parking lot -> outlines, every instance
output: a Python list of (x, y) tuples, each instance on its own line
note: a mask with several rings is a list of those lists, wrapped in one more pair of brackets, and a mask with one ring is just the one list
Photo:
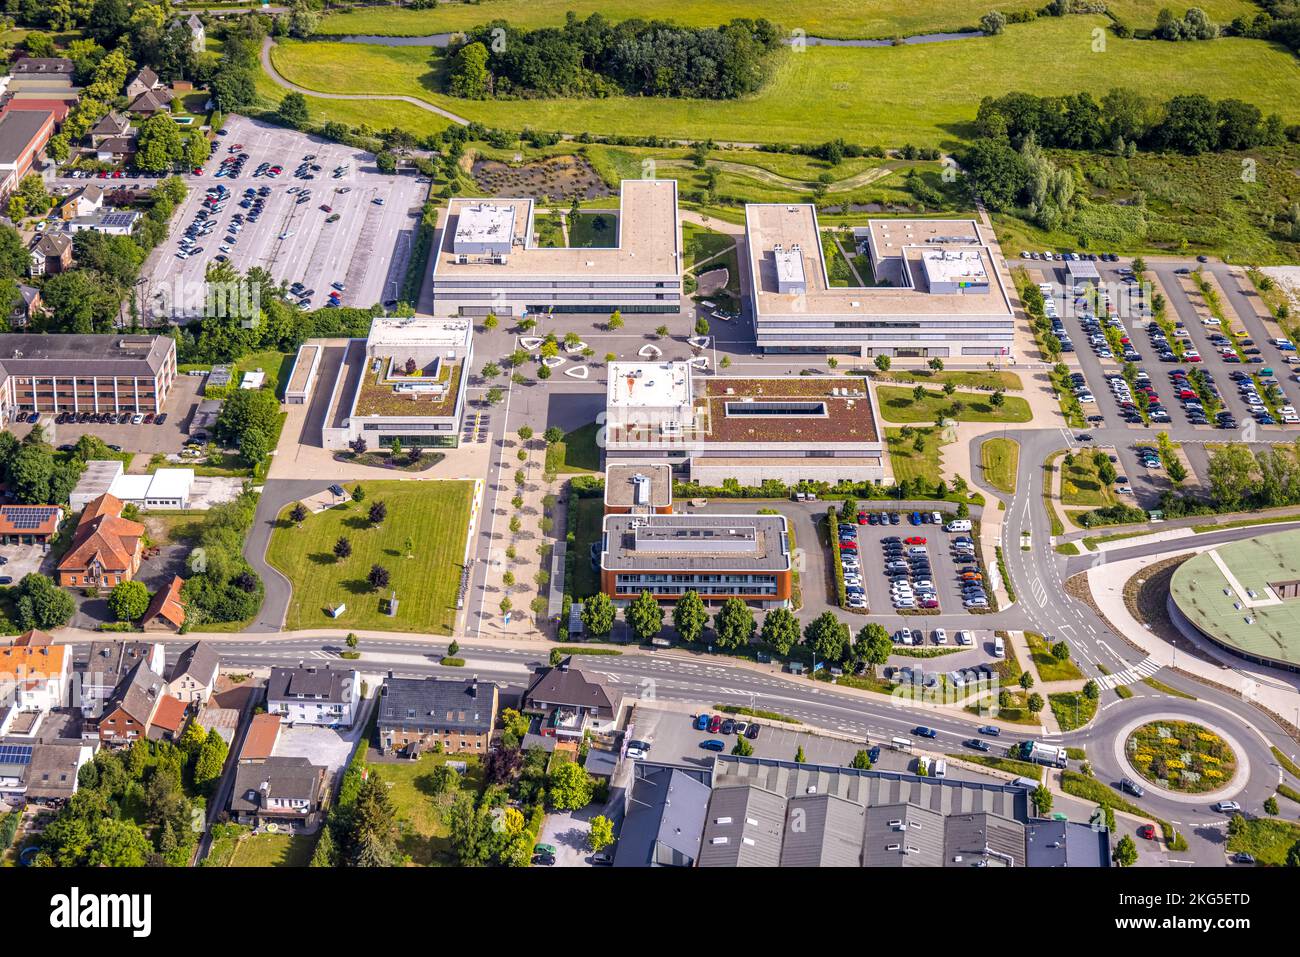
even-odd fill
[[(756, 757), (791, 761), (801, 747), (807, 763), (848, 766), (859, 750), (879, 748), (873, 759), (874, 769), (894, 771), (915, 771), (918, 752), (925, 752), (925, 739), (914, 738), (914, 753), (893, 750), (885, 740), (854, 741), (838, 738), (764, 721), (758, 724), (760, 730), (756, 739), (746, 735)], [(716, 752), (700, 747), (703, 741), (722, 740), (725, 754), (731, 752), (738, 735), (695, 729), (695, 715), (638, 705), (634, 714), (635, 737), (651, 745), (645, 760), (661, 763), (711, 768)], [(994, 778), (975, 771), (950, 765), (947, 776), (955, 779), (989, 782)], [(993, 743), (992, 753), (1002, 753), (1005, 749), (1001, 743)], [(745, 723), (748, 732), (749, 719), (736, 715), (733, 720)]]
[[(1066, 263), (1028, 263), (1046, 297), (1048, 318), (1079, 366), (1071, 385), (1091, 426), (1126, 428), (1134, 433), (1134, 443), (1117, 443), (1118, 471), (1129, 478), (1136, 504), (1152, 508), (1170, 484), (1160, 469), (1147, 469), (1136, 446), (1153, 445), (1152, 430), (1173, 430), (1193, 471), (1204, 476), (1208, 458), (1203, 443), (1240, 440), (1243, 424), (1255, 430), (1247, 441), (1287, 440), (1286, 432), (1300, 425), (1294, 406), (1300, 362), (1291, 343), (1278, 338), (1251, 306), (1248, 279), (1190, 261), (1148, 263), (1149, 292), (1141, 291), (1126, 261), (1096, 263), (1102, 295), (1077, 295), (1070, 287)], [(1194, 268), (1202, 268), (1221, 291), (1216, 317), (1190, 278)], [(1156, 295), (1166, 300), (1160, 322), (1153, 315)]]
[[(126, 422), (75, 421), (81, 416), (73, 417), (72, 421), (57, 422), (58, 415), (42, 412), (40, 420), (46, 439), (56, 446), (75, 444), (80, 437), (87, 434), (98, 437), (107, 444), (124, 450), (148, 455), (177, 453), (187, 440), (188, 427), (198, 403), (198, 388), (202, 381), (199, 377), (178, 376), (164, 404), (164, 416), (160, 423), (157, 418), (151, 423), (132, 424), (129, 417)], [(21, 439), (33, 428), (31, 422), (16, 422), (6, 427)]]
[(873, 504), (870, 511), (859, 512), (855, 523), (841, 522), (839, 543), (850, 607), (862, 607), (863, 603), (874, 612), (926, 610), (935, 613), (960, 613), (971, 602), (987, 601), (969, 522), (953, 526), (950, 533), (943, 522), (952, 518), (938, 512), (903, 512), (881, 509)]
[[(268, 270), (275, 280), (303, 284), (302, 290), (315, 290), (311, 307), (324, 306), (333, 283), (342, 284), (340, 305), (364, 307), (395, 299), (400, 291), (428, 185), (413, 174), (387, 175), (378, 172), (372, 154), (238, 116), (230, 118), (202, 175), (188, 178), (191, 191), (168, 240), (152, 253), (144, 271), (148, 279), (147, 302), (157, 302), (167, 295), (176, 306), (193, 302), (190, 290), (201, 289), (209, 262), (223, 254), (241, 275), (254, 266)], [(214, 223), (209, 233), (196, 237), (194, 255), (178, 259), (185, 230), (196, 221)], [(230, 192), (220, 212), (202, 214), (207, 189), (221, 185)], [(247, 221), (253, 209), (239, 207), (247, 188), (262, 189), (264, 206), (255, 222)], [(237, 175), (216, 177), (221, 161), (248, 154)], [(253, 175), (263, 163), (282, 167), (279, 176)], [(307, 155), (319, 170), (307, 169), (302, 179), (294, 174)], [(240, 230), (231, 231), (237, 215), (246, 223)], [(310, 190), (308, 201), (298, 202), (304, 189)], [(343, 166), (347, 170), (336, 179), (334, 171)]]

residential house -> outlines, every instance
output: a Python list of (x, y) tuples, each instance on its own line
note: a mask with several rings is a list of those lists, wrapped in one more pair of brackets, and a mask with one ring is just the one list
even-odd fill
[(163, 674), (165, 670), (164, 646), (158, 642), (107, 640), (92, 642), (85, 669), (80, 675), (81, 685), (80, 706), (84, 716), (89, 719), (98, 718), (102, 712), (104, 703), (113, 691), (136, 665), (143, 662), (156, 674)]
[(84, 509), (74, 532), (71, 547), (58, 566), (59, 584), (65, 586), (109, 590), (120, 582), (133, 579), (139, 569), (143, 553), (142, 541), (145, 530), (144, 525), (122, 518), (122, 502), (106, 493), (93, 501)]
[(209, 701), (215, 687), (220, 665), (220, 657), (215, 645), (209, 642), (197, 642), (183, 651), (173, 666), (168, 678), (168, 693), (187, 704), (204, 705)]
[(206, 34), (204, 25), (196, 14), (191, 14), (188, 18), (182, 21), (177, 21), (178, 25), (182, 25), (190, 32), (190, 49), (195, 55), (203, 53), (206, 48)]
[(79, 769), (94, 757), (95, 747), (92, 743), (60, 738), (43, 741), (0, 738), (0, 799), (12, 804), (30, 803), (56, 807), (76, 793)]
[(46, 712), (65, 705), (68, 700), (71, 660), (70, 645), (54, 644), (50, 635), (33, 629), (21, 635), (9, 645), (0, 647), (0, 702), (8, 702), (16, 711)]
[(587, 731), (605, 730), (613, 726), (621, 704), (621, 694), (573, 667), (571, 657), (567, 657), (554, 667), (539, 669), (523, 695), (523, 707), (525, 711), (542, 715), (540, 734), (580, 740)]
[(43, 301), (40, 289), (23, 283), (18, 283), (18, 295), (15, 299), (10, 314), (10, 327), (24, 328), (43, 313)]
[(125, 89), (126, 98), (133, 100), (148, 92), (164, 89), (165, 85), (157, 75), (150, 67), (146, 66), (137, 72), (128, 82)]
[(493, 682), (480, 682), (476, 676), (468, 679), (396, 678), (390, 673), (381, 686), (378, 707), (379, 747), (384, 753), (403, 752), (414, 758), (423, 748), (441, 744), (443, 752), (486, 754), (490, 745), (498, 703), (498, 688)]
[(354, 670), (340, 670), (329, 667), (305, 666), (300, 664), (296, 667), (273, 667), (267, 685), (267, 712), (281, 716), (285, 722), (345, 728), (351, 727), (357, 715), (360, 697), (360, 674)]
[(137, 137), (133, 135), (105, 137), (96, 147), (96, 161), (110, 163), (124, 163), (133, 157), (137, 150), (138, 142)]
[(168, 112), (174, 95), (167, 88), (163, 88), (144, 92), (133, 100), (127, 108), (128, 113), (146, 118), (152, 117), (154, 115)]
[(71, 267), (73, 260), (73, 246), (71, 237), (64, 233), (47, 230), (34, 238), (29, 246), (29, 262), (28, 271), (31, 276), (54, 275)]
[(99, 213), (104, 207), (105, 188), (94, 184), (89, 184), (78, 189), (67, 198), (58, 210), (60, 216), (64, 221), (79, 218), (92, 216)]
[(91, 128), (88, 134), (92, 148), (98, 148), (104, 141), (117, 137), (126, 137), (130, 135), (130, 121), (125, 115), (115, 111), (110, 111)]
[(187, 723), (188, 708), (186, 704), (169, 694), (164, 694), (160, 700), (147, 730), (147, 735), (150, 740), (178, 741)]
[[(174, 576), (168, 586), (159, 590), (154, 594), (142, 620), (142, 628), (146, 631), (163, 631), (178, 633), (185, 623), (185, 611), (181, 596), (181, 591), (185, 581), (178, 576)], [(211, 692), (218, 663), (217, 655), (214, 650), (210, 655), (212, 672), (201, 700), (205, 701)], [(200, 700), (177, 694), (184, 700)], [(176, 688), (172, 687), (172, 693), (176, 695)], [(188, 650), (193, 651), (198, 645)]]
[(28, 803), (57, 807), (74, 795), (77, 789), (79, 770), (93, 758), (96, 749), (95, 744), (78, 740), (60, 738), (41, 742), (35, 745), (27, 775), (25, 798)]
[[(169, 697), (166, 693), (166, 681), (145, 662), (141, 661), (135, 664), (105, 700), (102, 713), (95, 726), (100, 742), (105, 745), (124, 746), (141, 739), (152, 737), (150, 730), (163, 699)], [(163, 718), (174, 718), (169, 708)]]
[(64, 514), (62, 507), (51, 505), (0, 505), (0, 545), (46, 545), (56, 536)]
[(129, 236), (133, 233), (137, 225), (143, 218), (143, 214), (137, 210), (125, 210), (106, 208), (97, 213), (69, 220), (66, 227), (73, 234), (84, 231), (100, 232), (109, 235)]
[(260, 763), (273, 756), (282, 723), (279, 715), (268, 713), (262, 713), (254, 716), (249, 724), (239, 756), (240, 763)]
[(237, 823), (258, 828), (272, 824), (294, 831), (313, 832), (321, 823), (321, 803), (325, 788), (326, 768), (311, 763), (306, 757), (281, 757), (269, 757), (260, 762), (241, 763), (237, 767), (230, 805), (231, 813)]

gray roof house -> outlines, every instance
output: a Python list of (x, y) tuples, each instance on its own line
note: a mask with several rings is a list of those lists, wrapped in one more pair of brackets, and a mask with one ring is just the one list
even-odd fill
[(694, 866), (699, 856), (710, 792), (708, 770), (693, 768), (683, 768), (637, 761), (634, 766), (632, 783), (626, 792), (626, 812), (615, 850), (614, 863), (615, 867), (633, 867)]
[(289, 723), (301, 723), (339, 727), (350, 727), (356, 715), (360, 692), (360, 677), (358, 671), (301, 665), (294, 667), (273, 667), (267, 683), (267, 712), (281, 716), (282, 720)]
[(230, 800), (230, 810), (239, 822), (257, 825), (274, 823), (295, 829), (314, 830), (319, 823), (326, 768), (312, 764), (306, 757), (272, 757), (257, 763), (242, 763), (237, 766), (235, 781)]
[(207, 642), (196, 642), (183, 651), (173, 666), (168, 676), (169, 693), (187, 703), (205, 703), (212, 693), (220, 667), (220, 656), (214, 644)]
[(543, 714), (542, 733), (568, 737), (581, 737), (586, 729), (610, 724), (617, 716), (622, 697), (617, 691), (572, 667), (572, 657), (561, 660), (558, 666), (539, 670), (525, 691), (522, 699), (524, 711)]

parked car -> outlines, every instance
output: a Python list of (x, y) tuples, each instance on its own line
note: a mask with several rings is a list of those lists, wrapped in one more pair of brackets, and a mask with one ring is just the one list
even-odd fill
[(725, 750), (725, 743), (717, 739), (709, 739), (700, 742), (700, 748), (716, 752), (721, 752)]

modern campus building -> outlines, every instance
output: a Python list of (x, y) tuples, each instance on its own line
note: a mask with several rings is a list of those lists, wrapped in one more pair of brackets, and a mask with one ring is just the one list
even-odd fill
[[(470, 319), (374, 318), (367, 340), (350, 340), (342, 349), (341, 361), (302, 349), (289, 380), (305, 401), (314, 384), (332, 389), (322, 427), (322, 446), (327, 449), (342, 449), (362, 437), (371, 451), (397, 439), (403, 447), (455, 447), (465, 406), (465, 380), (472, 358), (472, 327)], [(330, 381), (323, 370), (328, 365), (335, 376)], [(315, 371), (303, 371), (304, 364)]]
[(11, 422), (16, 414), (65, 412), (161, 412), (177, 375), (175, 340), (165, 336), (0, 334), (0, 424)]
[(699, 513), (687, 515), (608, 514), (604, 518), (600, 565), (601, 590), (619, 604), (629, 602), (646, 590), (659, 599), (675, 601), (688, 591), (695, 591), (707, 602), (720, 602), (733, 597), (768, 607), (784, 607), (791, 599), (793, 567), (788, 525), (784, 515), (724, 515)]
[(1250, 661), (1300, 673), (1300, 532), (1288, 530), (1225, 544), (1206, 550), (1183, 563), (1172, 576), (1167, 604), (1172, 621), (1184, 632), (1207, 639), (1224, 650)]
[(441, 245), (434, 253), (432, 269), (433, 313), (441, 316), (522, 315), (526, 313), (675, 313), (680, 309), (682, 288), (682, 248), (676, 180), (623, 180), (612, 247), (539, 247), (534, 236), (534, 200), (453, 198), (444, 216)]
[[(746, 206), (747, 271), (754, 311), (757, 346), (769, 352), (849, 353), (866, 357), (885, 356), (995, 359), (1011, 355), (1015, 314), (996, 264), (1002, 255), (991, 233), (972, 220), (870, 220), (867, 227), (855, 230), (852, 248), (824, 246), (815, 208), (812, 204), (750, 204)], [(851, 258), (860, 247), (867, 253), (871, 275), (858, 275), (864, 285), (832, 285), (826, 259), (828, 249)]]
[(750, 486), (772, 479), (791, 485), (801, 482), (883, 482), (889, 477), (885, 445), (864, 380), (846, 377), (695, 377), (687, 362), (610, 363), (607, 390), (605, 433), (606, 465), (668, 464), (676, 474), (706, 486), (719, 486), (729, 479)]

